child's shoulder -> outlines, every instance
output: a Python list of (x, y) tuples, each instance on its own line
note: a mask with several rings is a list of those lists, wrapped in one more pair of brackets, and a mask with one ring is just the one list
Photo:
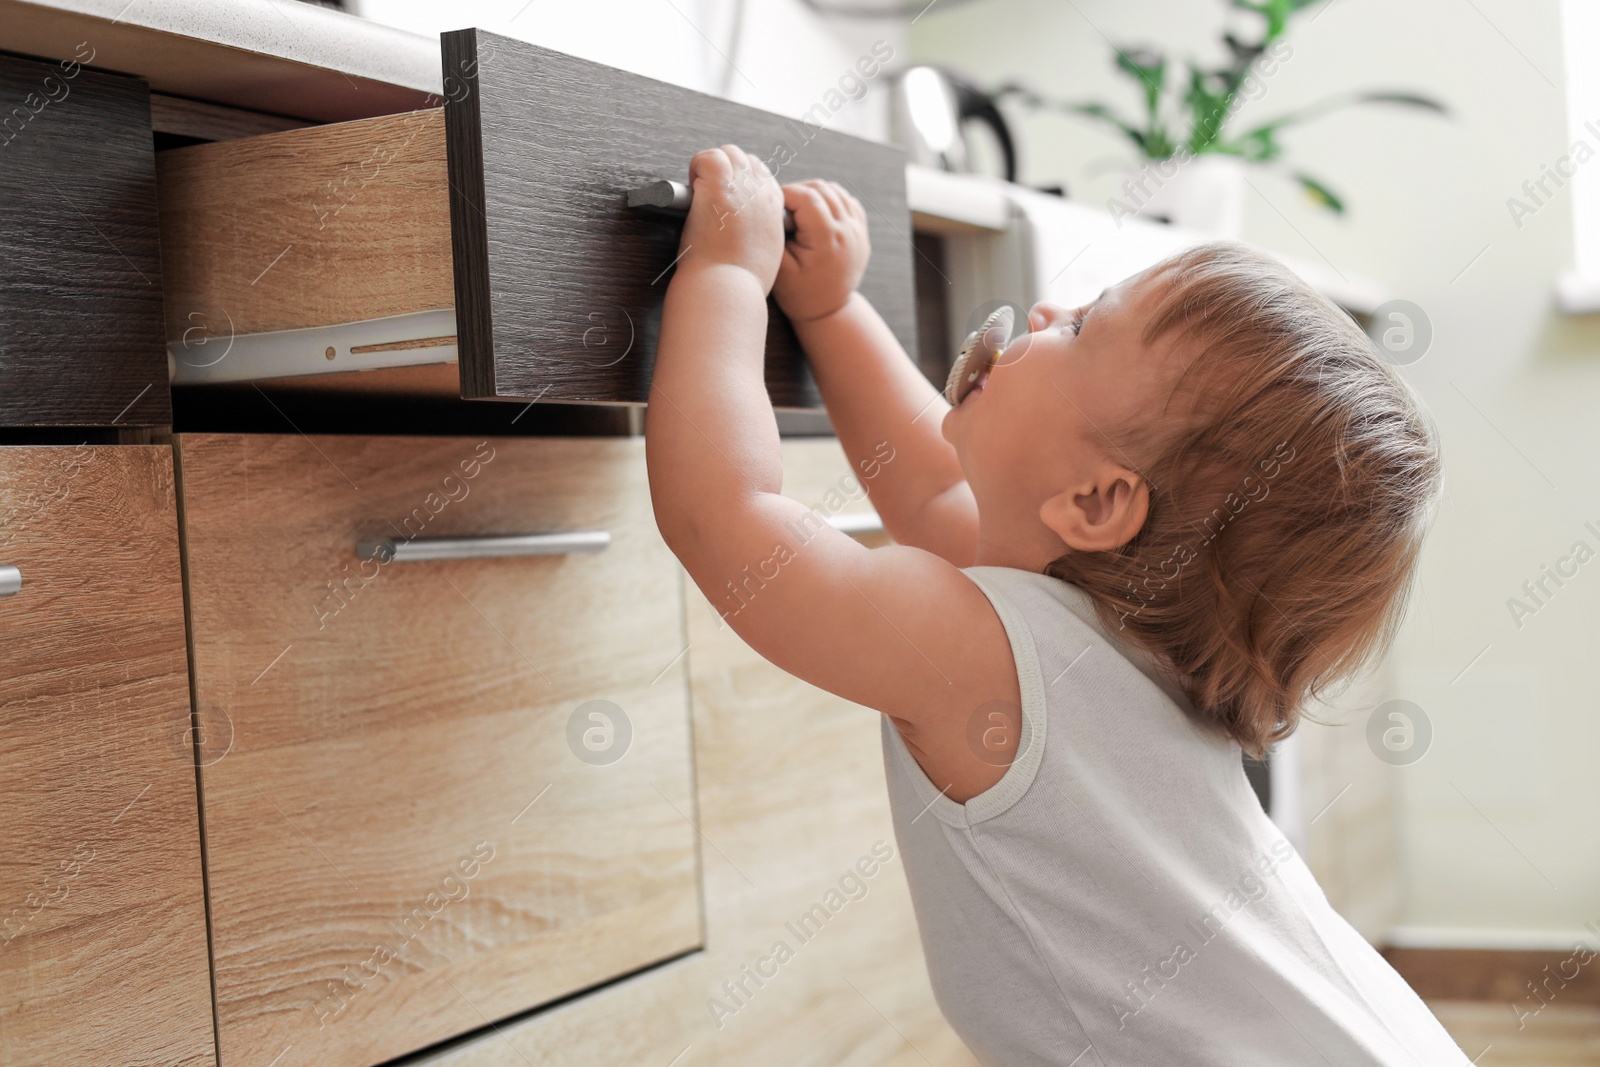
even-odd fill
[(1126, 642), (1115, 634), (1098, 615), (1094, 602), (1086, 590), (1074, 584), (1044, 573), (1002, 566), (973, 566), (962, 570), (994, 604), (1004, 622), (1009, 612), (1031, 632), (1036, 644), (1091, 635), (1121, 653)]
[(1070, 671), (1109, 679), (1114, 689), (1126, 693), (1131, 685), (1143, 689), (1148, 682), (1187, 720), (1192, 717), (1192, 706), (1163, 663), (1102, 617), (1092, 596), (1082, 587), (1044, 573), (999, 566), (978, 566), (963, 569), (995, 606), (1011, 640), (1015, 659), (1018, 641), (1025, 635), (1031, 646), (1031, 655), (1038, 663), (1047, 695)]

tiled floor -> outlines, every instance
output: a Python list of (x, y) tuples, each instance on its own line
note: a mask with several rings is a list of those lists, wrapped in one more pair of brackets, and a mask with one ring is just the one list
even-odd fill
[(1600, 1067), (1600, 1006), (1547, 1004), (1537, 1015), (1524, 1019), (1521, 1030), (1509, 1006), (1498, 1002), (1432, 1001), (1428, 1006), (1478, 1067)]

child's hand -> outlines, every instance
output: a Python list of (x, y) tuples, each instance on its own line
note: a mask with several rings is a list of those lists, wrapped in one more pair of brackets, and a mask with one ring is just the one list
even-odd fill
[(826, 317), (844, 306), (863, 275), (871, 252), (865, 211), (855, 198), (834, 181), (812, 180), (782, 187), (784, 204), (792, 210), (796, 221), (796, 233), (785, 249), (774, 292), (778, 305), (794, 324)]
[(732, 144), (698, 152), (690, 162), (690, 180), (695, 196), (679, 243), (684, 265), (731, 264), (745, 269), (761, 283), (763, 293), (771, 290), (784, 251), (783, 194), (765, 162)]

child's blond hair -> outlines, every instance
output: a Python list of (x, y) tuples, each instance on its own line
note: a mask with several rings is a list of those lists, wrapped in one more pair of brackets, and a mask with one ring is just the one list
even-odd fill
[(1062, 555), (1045, 572), (1087, 590), (1105, 623), (1159, 659), (1190, 699), (1196, 716), (1256, 755), (1295, 728), (1305, 701), (1370, 664), (1388, 648), (1402, 619), (1420, 549), (1443, 480), (1437, 437), (1415, 394), (1350, 317), (1270, 258), (1242, 245), (1215, 242), (1185, 251), (1156, 268), (1168, 285), (1142, 335), (1151, 347), (1170, 338), (1188, 365), (1162, 417), (1110, 431), (1116, 461), (1137, 465), (1150, 484), (1150, 513), (1139, 534), (1118, 550)]

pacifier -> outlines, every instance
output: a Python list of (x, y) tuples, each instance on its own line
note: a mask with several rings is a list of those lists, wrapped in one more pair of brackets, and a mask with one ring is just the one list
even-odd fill
[(973, 391), (980, 379), (992, 369), (997, 359), (1010, 340), (1015, 321), (1014, 310), (1009, 306), (1001, 306), (988, 316), (978, 330), (970, 333), (961, 346), (948, 376), (944, 391), (945, 400), (956, 406)]

